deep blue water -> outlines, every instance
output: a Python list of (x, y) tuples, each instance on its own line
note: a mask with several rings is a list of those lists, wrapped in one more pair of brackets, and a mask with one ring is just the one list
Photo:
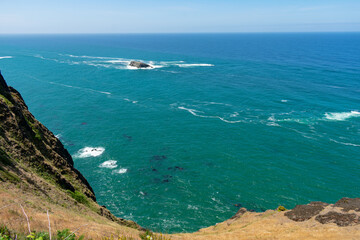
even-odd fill
[[(335, 202), (342, 197), (360, 197), (360, 33), (342, 33), (300, 34), (202, 34), (140, 35), (0, 35), (0, 68), (7, 82), (20, 91), (33, 114), (59, 137), (74, 158), (75, 165), (86, 177), (94, 189), (99, 203), (106, 206), (117, 216), (136, 221), (141, 225), (156, 231), (169, 232), (193, 231), (226, 220), (238, 210), (237, 204), (258, 211), (283, 205), (288, 208), (311, 201)], [(126, 67), (130, 60), (141, 60), (154, 65), (154, 69), (136, 70)]]

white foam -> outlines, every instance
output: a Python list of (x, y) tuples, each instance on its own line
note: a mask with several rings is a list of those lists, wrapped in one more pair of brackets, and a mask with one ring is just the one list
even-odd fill
[(198, 64), (174, 64), (180, 67), (186, 68), (191, 67), (211, 67), (215, 65), (211, 64), (200, 63)]
[(88, 91), (93, 92), (101, 93), (102, 94), (111, 95), (111, 93), (109, 92), (95, 90), (87, 88), (80, 87), (68, 85), (60, 83), (53, 82), (49, 82), (50, 84), (57, 85), (65, 87), (79, 89)]
[(106, 161), (99, 165), (99, 167), (103, 168), (107, 168), (111, 169), (116, 168), (118, 167), (117, 162), (118, 161), (113, 160), (110, 160)]
[[(185, 61), (153, 61), (135, 60), (138, 61), (145, 62), (151, 66), (147, 68), (138, 68), (130, 66), (129, 67), (129, 63), (134, 59), (129, 59), (114, 57), (85, 56), (87, 55), (80, 56), (69, 54), (58, 54), (61, 56), (65, 56), (67, 57), (84, 59), (85, 61), (76, 62), (70, 61), (61, 61), (61, 63), (76, 64), (83, 64), (98, 67), (134, 70), (146, 70), (155, 69), (173, 66), (176, 66), (184, 68), (195, 67), (210, 67), (214, 66), (213, 64), (203, 63), (185, 63)], [(38, 55), (37, 57), (44, 58)], [(46, 59), (49, 60), (55, 60), (53, 59)]]
[(125, 98), (122, 100), (133, 103), (134, 104), (135, 104), (139, 101), (134, 101), (127, 98)]
[(284, 103), (288, 102), (289, 101), (284, 99), (282, 100), (280, 101)]
[(198, 210), (198, 207), (194, 206), (189, 204), (187, 208), (188, 209), (194, 210)]
[(336, 143), (349, 146), (360, 147), (360, 145), (351, 143), (337, 141), (333, 139), (330, 139), (330, 141), (332, 141)]
[(210, 118), (219, 119), (224, 122), (229, 123), (233, 123), (231, 124), (236, 123), (243, 122), (242, 120), (234, 121), (228, 120), (222, 117), (218, 116), (213, 116), (201, 115), (197, 113), (205, 113), (194, 109), (191, 109), (183, 107), (178, 107), (178, 109), (179, 109), (187, 111), (193, 115), (198, 117), (205, 118)]
[(0, 59), (9, 59), (14, 57), (11, 56), (4, 56), (0, 57)]
[(338, 121), (344, 121), (350, 118), (356, 117), (360, 117), (360, 112), (356, 111), (352, 111), (350, 112), (341, 112), (329, 113), (325, 113), (325, 117), (327, 120)]
[(109, 60), (104, 62), (115, 64), (119, 64), (120, 62), (120, 64), (125, 63), (127, 64), (131, 62), (127, 60), (121, 60), (118, 59), (114, 60)]
[(235, 112), (229, 116), (233, 118), (234, 117), (240, 116), (239, 115), (239, 113), (238, 112)]
[(201, 115), (199, 115), (195, 112), (201, 113), (203, 112), (193, 109), (191, 109), (183, 107), (178, 107), (178, 109), (184, 110), (190, 112), (192, 115), (201, 117)]
[(115, 170), (112, 172), (119, 174), (123, 174), (127, 172), (129, 170), (125, 168), (121, 168), (116, 170)]
[(97, 59), (114, 59), (110, 57), (106, 57), (90, 56), (84, 55), (80, 56), (68, 54), (60, 54), (58, 55), (66, 56), (74, 58), (82, 58)]
[(105, 148), (101, 147), (87, 147), (80, 149), (75, 156), (79, 158), (97, 157), (101, 155), (102, 155), (105, 150)]

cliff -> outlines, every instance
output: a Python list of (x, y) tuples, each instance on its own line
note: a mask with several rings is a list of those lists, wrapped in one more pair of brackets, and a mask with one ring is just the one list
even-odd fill
[[(79, 171), (75, 169), (72, 158), (61, 142), (31, 114), (19, 92), (8, 86), (0, 72), (0, 225), (5, 225), (12, 230), (19, 233), (26, 233), (31, 227), (31, 231), (48, 231), (48, 224), (50, 218), (53, 232), (66, 228), (84, 235), (86, 239), (101, 239), (112, 236), (126, 236), (130, 239), (139, 239), (144, 229), (134, 222), (115, 217), (103, 206), (98, 205), (94, 192), (88, 182)], [(343, 198), (334, 204), (315, 202), (305, 205), (298, 205), (292, 211), (281, 208), (259, 213), (251, 212), (241, 208), (231, 219), (193, 233), (167, 235), (163, 238), (153, 236), (153, 240), (160, 239), (294, 239), (360, 239), (360, 198), (354, 199)], [(29, 226), (25, 216), (25, 211), (30, 218)]]
[[(9, 213), (19, 210), (19, 204), (23, 205), (32, 212), (45, 212), (52, 209), (58, 209), (57, 213), (53, 212), (55, 217), (60, 214), (75, 214), (75, 218), (97, 218), (101, 221), (110, 225), (116, 224), (142, 230), (144, 230), (134, 222), (115, 217), (104, 207), (97, 204), (95, 195), (93, 190), (82, 174), (75, 168), (72, 157), (57, 138), (30, 113), (20, 93), (8, 85), (0, 72), (0, 205), (4, 206), (11, 205), (4, 210), (0, 211), (0, 224), (9, 224), (20, 229), (25, 223), (22, 215), (18, 216)], [(73, 219), (67, 219), (72, 226), (74, 225)], [(15, 226), (14, 222), (21, 223)], [(119, 229), (115, 226), (114, 231)], [(83, 222), (87, 220), (77, 220)]]

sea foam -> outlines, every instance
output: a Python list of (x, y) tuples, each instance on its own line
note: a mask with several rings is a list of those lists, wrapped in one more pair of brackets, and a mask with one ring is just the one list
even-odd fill
[(99, 165), (99, 167), (103, 168), (107, 168), (111, 169), (116, 168), (118, 167), (117, 162), (118, 161), (113, 160), (110, 160), (106, 161)]
[(186, 68), (189, 67), (211, 67), (215, 65), (212, 64), (201, 63), (197, 64), (174, 64), (180, 67)]
[(4, 56), (0, 57), (0, 59), (5, 59), (14, 58), (11, 56)]
[(75, 156), (76, 157), (80, 158), (97, 157), (101, 155), (102, 155), (105, 150), (105, 148), (101, 147), (86, 147), (81, 149), (80, 149)]
[(125, 168), (122, 168), (115, 170), (112, 172), (119, 174), (123, 174), (127, 172), (128, 170)]
[(349, 112), (341, 112), (329, 113), (325, 113), (325, 119), (335, 121), (344, 121), (350, 118), (356, 117), (360, 117), (360, 112), (356, 111), (353, 111)]
[[(135, 70), (139, 70), (139, 68), (129, 66), (129, 64), (133, 59), (130, 59), (115, 57), (87, 56), (86, 55), (82, 56), (73, 55), (69, 54), (59, 54), (59, 56), (74, 59), (78, 59), (78, 61), (58, 61), (64, 63), (71, 64), (69, 65), (82, 64), (97, 67), (107, 68), (122, 69)], [(148, 70), (175, 66), (183, 68), (198, 67), (210, 67), (214, 66), (213, 64), (203, 63), (187, 63), (184, 61), (165, 61), (145, 60), (135, 59), (137, 61), (144, 62), (150, 65), (152, 67), (145, 68), (141, 68), (141, 70)], [(45, 59), (47, 60), (53, 60), (55, 59)], [(39, 57), (38, 55), (34, 57)]]
[[(217, 116), (212, 116), (197, 114), (200, 113), (204, 113), (204, 112), (193, 109), (187, 108), (180, 106), (178, 109), (187, 111), (188, 112), (197, 117), (206, 118), (218, 119), (224, 122), (233, 124), (235, 123), (239, 123), (244, 121), (242, 120), (228, 120), (223, 117)], [(237, 113), (236, 117), (238, 115)]]

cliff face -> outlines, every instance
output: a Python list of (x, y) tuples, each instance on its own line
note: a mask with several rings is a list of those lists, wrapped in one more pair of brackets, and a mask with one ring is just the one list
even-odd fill
[(45, 127), (41, 123), (37, 121), (29, 111), (24, 101), (19, 92), (12, 88), (8, 87), (2, 75), (0, 73), (0, 149), (1, 165), (0, 179), (3, 181), (15, 179), (9, 179), (9, 174), (14, 171), (21, 181), (31, 182), (21, 171), (29, 172), (40, 176), (50, 182), (56, 184), (59, 188), (73, 192), (77, 191), (83, 193), (89, 198), (95, 201), (95, 195), (90, 185), (80, 172), (73, 167), (73, 161), (70, 155), (61, 142)]
[[(19, 92), (8, 86), (0, 72), (0, 206), (25, 204), (37, 213), (43, 213), (52, 208), (58, 208), (57, 216), (69, 214), (81, 218), (80, 222), (86, 222), (90, 217), (102, 222), (107, 222), (105, 229), (113, 223), (141, 230), (144, 230), (134, 222), (115, 217), (105, 206), (99, 206), (92, 188), (82, 174), (75, 168), (72, 157), (57, 138), (29, 112), (28, 108)], [(6, 213), (0, 212), (0, 224), (12, 224), (17, 221), (22, 221), (21, 214), (17, 218), (15, 213), (12, 219), (1, 215)], [(73, 223), (69, 219), (69, 224)]]

